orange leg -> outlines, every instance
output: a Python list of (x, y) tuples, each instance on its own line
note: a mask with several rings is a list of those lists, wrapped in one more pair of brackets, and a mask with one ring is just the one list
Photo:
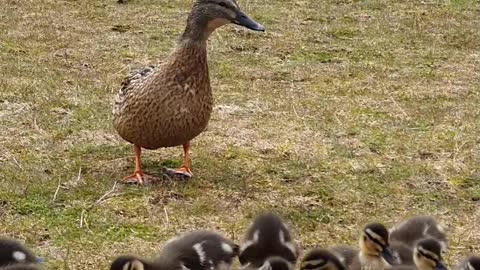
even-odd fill
[(186, 142), (188, 143), (183, 144), (183, 148), (184, 152), (182, 166), (179, 168), (175, 170), (175, 174), (179, 174), (189, 178), (193, 176), (193, 174), (190, 169), (190, 142)]
[(125, 183), (131, 183), (144, 184), (146, 176), (147, 177), (151, 178), (155, 178), (154, 176), (150, 176), (145, 174), (141, 168), (141, 147), (137, 145), (134, 145), (135, 159), (135, 169), (134, 173), (130, 175), (123, 178), (122, 182)]

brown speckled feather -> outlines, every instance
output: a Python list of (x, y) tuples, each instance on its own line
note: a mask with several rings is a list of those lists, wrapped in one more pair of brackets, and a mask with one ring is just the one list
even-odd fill
[(163, 63), (156, 67), (151, 66), (141, 70), (126, 79), (117, 95), (113, 109), (113, 119), (114, 127), (122, 138), (143, 148), (152, 149), (181, 145), (189, 141), (201, 133), (206, 127), (211, 114), (213, 102), (208, 71), (206, 45), (182, 43), (178, 46)]

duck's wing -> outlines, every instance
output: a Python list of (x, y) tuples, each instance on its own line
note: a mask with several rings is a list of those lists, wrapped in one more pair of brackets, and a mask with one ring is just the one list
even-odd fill
[(133, 70), (122, 80), (120, 88), (116, 96), (114, 101), (113, 112), (114, 115), (118, 113), (121, 109), (122, 105), (128, 97), (132, 95), (135, 89), (139, 89), (142, 84), (145, 83), (146, 79), (160, 69), (161, 64), (156, 65), (151, 65), (138, 69)]

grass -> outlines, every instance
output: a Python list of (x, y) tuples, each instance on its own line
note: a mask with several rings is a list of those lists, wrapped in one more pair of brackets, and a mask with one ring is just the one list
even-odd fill
[[(96, 202), (113, 187), (115, 181), (133, 170), (131, 147), (115, 133), (111, 124), (111, 103), (122, 79), (130, 69), (156, 62), (168, 53), (182, 29), (191, 1), (131, 0), (126, 6), (108, 0), (95, 1), (7, 0), (0, 7), (0, 66), (2, 73), (0, 87), (0, 234), (20, 238), (46, 259), (49, 269), (106, 269), (113, 257), (121, 253), (153, 256), (167, 239), (183, 231), (200, 228), (217, 230), (238, 241), (253, 217), (262, 210), (275, 209), (288, 219), (304, 248), (342, 243), (355, 245), (359, 228), (367, 222), (375, 220), (391, 225), (413, 214), (433, 214), (449, 227), (451, 248), (446, 260), (451, 264), (469, 253), (480, 253), (478, 225), (480, 218), (480, 124), (479, 14), (479, 1), (361, 1), (327, 0), (307, 1), (263, 0), (239, 1), (245, 11), (267, 27), (267, 33), (252, 33), (234, 26), (224, 27), (212, 35), (209, 44), (209, 61), (216, 106), (208, 130), (193, 141), (193, 168), (195, 176), (189, 183), (168, 183), (147, 187), (118, 186), (101, 201)], [(159, 173), (164, 165), (179, 165), (181, 148), (145, 151), (144, 162), (147, 171)]]

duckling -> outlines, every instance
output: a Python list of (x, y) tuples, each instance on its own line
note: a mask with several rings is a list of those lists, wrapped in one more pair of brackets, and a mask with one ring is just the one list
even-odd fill
[(328, 250), (322, 249), (317, 249), (310, 250), (307, 254), (303, 259), (300, 266), (300, 270), (348, 270), (345, 264), (341, 262), (337, 255), (332, 252)]
[(264, 27), (247, 16), (240, 8), (235, 0), (196, 0), (188, 17), (185, 30), (172, 53), (159, 65), (131, 75), (124, 80), (113, 105), (113, 126), (122, 138), (133, 144), (135, 156), (135, 170), (133, 174), (124, 178), (123, 183), (136, 183), (143, 184), (146, 177), (141, 167), (141, 149), (154, 149), (183, 145), (183, 162), (181, 167), (173, 171), (177, 175), (189, 178), (193, 175), (190, 169), (190, 141), (201, 133), (206, 127), (209, 121), (212, 110), (213, 99), (209, 76), (207, 60), (207, 40), (214, 30), (229, 23), (240, 25), (255, 31), (265, 31)]
[(273, 213), (265, 213), (256, 218), (249, 228), (245, 236), (244, 241), (240, 248), (239, 260), (242, 265), (257, 268), (261, 268), (270, 257), (279, 257), (290, 264), (293, 269), (299, 255), (299, 248), (294, 242), (291, 234), (287, 226), (279, 216)]
[(189, 270), (187, 269), (197, 270), (226, 269), (230, 268), (234, 258), (238, 256), (238, 245), (218, 234), (214, 232), (201, 230), (194, 231), (172, 239), (167, 242), (161, 252), (159, 257), (153, 261), (149, 261), (132, 256), (121, 256), (116, 258), (111, 265), (110, 270), (167, 270), (176, 269)]
[(255, 267), (254, 265), (249, 265), (249, 264), (241, 268), (243, 270), (292, 270), (294, 269), (294, 265), (290, 262), (281, 257), (277, 256), (274, 256), (267, 258), (263, 264), (259, 267)]
[(28, 264), (39, 263), (42, 259), (34, 255), (32, 251), (16, 240), (4, 238), (0, 238), (0, 267), (8, 265), (19, 264)]
[(400, 242), (390, 242), (390, 248), (397, 264), (402, 265), (412, 265), (414, 264), (413, 255), (413, 249), (411, 248), (405, 244)]
[(365, 226), (361, 233), (359, 244), (360, 250), (349, 266), (351, 270), (367, 269), (374, 270), (384, 269), (396, 263), (391, 250), (389, 247), (389, 238), (388, 231), (385, 226), (379, 223), (370, 223)]
[(413, 259), (416, 267), (420, 270), (448, 270), (443, 262), (442, 253), (442, 244), (434, 238), (424, 238), (426, 239), (419, 240), (416, 244), (413, 254)]
[(349, 246), (343, 245), (338, 245), (336, 246), (330, 247), (328, 250), (331, 252), (346, 266), (351, 265), (354, 259), (358, 254), (358, 250)]
[(436, 219), (430, 216), (415, 216), (407, 220), (398, 224), (390, 229), (390, 240), (393, 242), (401, 242), (412, 248), (415, 246), (415, 242), (423, 238), (431, 237), (437, 239), (442, 245), (442, 251), (446, 252), (448, 246), (447, 235), (444, 226), (439, 223)]
[(398, 264), (411, 266), (416, 268), (420, 270), (433, 270), (446, 269), (443, 263), (442, 254), (442, 247), (441, 243), (434, 238), (425, 238), (416, 242), (414, 249), (409, 248), (409, 247), (402, 243), (396, 242), (390, 244), (390, 248), (392, 249), (393, 253), (398, 259)]
[(471, 256), (466, 258), (458, 264), (455, 268), (455, 270), (480, 270), (480, 257), (476, 256)]

